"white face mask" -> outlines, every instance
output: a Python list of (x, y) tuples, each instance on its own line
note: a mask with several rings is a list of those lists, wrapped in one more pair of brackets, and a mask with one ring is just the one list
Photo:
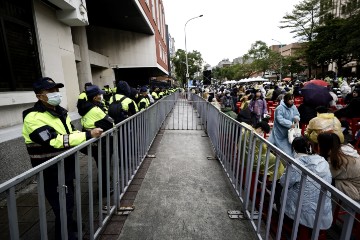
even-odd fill
[(60, 92), (54, 92), (52, 93), (47, 93), (46, 95), (48, 99), (47, 103), (53, 106), (57, 106), (61, 103), (61, 99), (62, 97)]
[(103, 95), (101, 93), (100, 97), (100, 101), (103, 101)]

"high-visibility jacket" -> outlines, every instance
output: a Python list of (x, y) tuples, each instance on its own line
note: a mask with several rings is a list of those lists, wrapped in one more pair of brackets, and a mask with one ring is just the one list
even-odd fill
[[(139, 111), (138, 110), (136, 103), (131, 99), (127, 97), (121, 102), (123, 110), (127, 112), (131, 115), (135, 114)], [(110, 104), (114, 101), (114, 97), (116, 101), (121, 101), (119, 100), (125, 96), (121, 94), (115, 94), (114, 96), (110, 98), (109, 104)]]
[(109, 87), (104, 87), (103, 89), (105, 92), (105, 94), (112, 94), (113, 92), (111, 88)]
[(104, 112), (104, 110), (94, 104), (92, 108), (81, 118), (81, 123), (84, 129), (86, 130), (90, 130), (96, 128), (101, 128), (105, 131), (109, 130), (110, 129), (114, 126), (114, 120), (108, 115)]
[(142, 97), (138, 104), (138, 107), (140, 111), (149, 107), (150, 105), (150, 99), (149, 101), (148, 97)]
[(40, 164), (56, 156), (72, 147), (80, 144), (91, 138), (90, 132), (82, 132), (75, 130), (71, 123), (71, 121), (65, 109), (59, 106), (56, 107), (56, 111), (46, 108), (39, 100), (32, 108), (28, 109), (23, 112), (23, 119), (24, 123), (22, 131), (26, 146), (32, 162), (33, 166)]
[(160, 98), (161, 98), (165, 96), (165, 93), (161, 91), (158, 95), (159, 97)]
[(157, 94), (154, 90), (151, 94), (154, 99), (154, 100), (158, 100), (159, 98), (158, 94)]
[(87, 101), (88, 100), (87, 95), (85, 91), (84, 91), (81, 93), (80, 94), (78, 97), (78, 100), (86, 100)]

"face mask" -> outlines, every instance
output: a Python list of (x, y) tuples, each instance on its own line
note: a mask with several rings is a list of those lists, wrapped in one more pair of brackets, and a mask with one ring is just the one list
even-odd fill
[(103, 95), (101, 93), (100, 97), (100, 101), (103, 101)]
[(58, 92), (55, 92), (51, 93), (47, 93), (46, 95), (48, 99), (47, 103), (53, 106), (57, 106), (61, 103), (61, 99), (62, 97), (60, 93)]

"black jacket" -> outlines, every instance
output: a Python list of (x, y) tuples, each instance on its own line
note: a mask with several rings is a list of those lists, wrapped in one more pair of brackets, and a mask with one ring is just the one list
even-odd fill
[(358, 98), (353, 98), (349, 104), (343, 108), (338, 110), (334, 112), (335, 116), (340, 119), (341, 118), (355, 118), (360, 117), (360, 97), (356, 97)]

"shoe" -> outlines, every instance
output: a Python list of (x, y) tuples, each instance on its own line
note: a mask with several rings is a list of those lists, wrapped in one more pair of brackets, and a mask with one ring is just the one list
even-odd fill
[[(102, 213), (105, 214), (107, 214), (107, 205), (103, 205), (102, 209)], [(110, 205), (110, 209), (114, 206)]]

